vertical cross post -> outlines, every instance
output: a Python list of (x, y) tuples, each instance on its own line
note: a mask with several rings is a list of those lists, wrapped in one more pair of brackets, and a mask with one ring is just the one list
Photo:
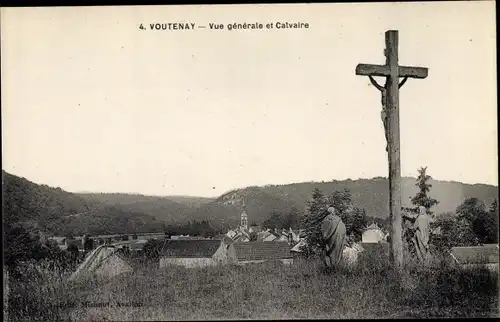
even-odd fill
[(387, 78), (387, 99), (388, 125), (389, 138), (388, 147), (389, 171), (389, 200), (390, 214), (392, 226), (391, 228), (392, 254), (394, 263), (396, 267), (402, 267), (403, 263), (402, 226), (401, 209), (401, 173), (400, 150), (400, 134), (399, 111), (399, 76), (398, 53), (398, 31), (387, 31), (385, 36), (386, 48), (386, 64), (389, 68), (390, 74)]
[[(382, 102), (385, 112), (384, 121), (387, 125), (387, 139), (389, 171), (389, 202), (391, 225), (391, 256), (395, 267), (400, 268), (403, 266), (403, 252), (402, 229), (401, 206), (401, 176), (400, 143), (399, 100), (399, 88), (405, 83), (408, 78), (418, 78), (422, 79), (427, 77), (428, 68), (416, 67), (399, 66), (398, 59), (398, 31), (394, 30), (390, 30), (385, 33), (385, 47), (386, 65), (358, 64), (356, 68), (356, 75), (370, 76), (370, 80), (382, 94)], [(385, 86), (378, 85), (372, 76), (378, 76), (386, 78)], [(400, 84), (399, 77), (405, 78)]]

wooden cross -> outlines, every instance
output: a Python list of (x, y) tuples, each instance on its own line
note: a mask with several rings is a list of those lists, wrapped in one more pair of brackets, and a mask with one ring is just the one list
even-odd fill
[[(356, 75), (369, 76), (370, 80), (375, 87), (381, 91), (382, 95), (382, 103), (383, 107), (382, 114), (386, 136), (389, 166), (389, 176), (390, 216), (392, 224), (391, 235), (391, 256), (394, 263), (397, 268), (401, 268), (403, 264), (402, 223), (401, 214), (401, 181), (400, 158), (400, 133), (399, 110), (399, 88), (406, 82), (408, 78), (426, 78), (428, 74), (428, 69), (420, 67), (398, 66), (398, 31), (394, 30), (390, 30), (385, 33), (385, 38), (386, 48), (384, 52), (386, 59), (386, 65), (358, 64), (356, 68)], [(373, 76), (386, 77), (386, 82), (384, 86), (380, 86), (373, 78)], [(399, 83), (399, 78), (403, 78), (403, 82)]]

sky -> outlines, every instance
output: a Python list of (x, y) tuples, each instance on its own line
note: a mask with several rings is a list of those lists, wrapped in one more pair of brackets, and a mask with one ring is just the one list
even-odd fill
[[(493, 1), (468, 2), (384, 3), (194, 6), (1, 8), (2, 141), (2, 169), (33, 181), (75, 192), (122, 192), (155, 195), (178, 195), (217, 196), (232, 189), (255, 185), (386, 177), (388, 169), (379, 93), (365, 76), (355, 76), (355, 68), (358, 63), (383, 64), (384, 34), (386, 30), (399, 30), (399, 61), (401, 65), (428, 67), (430, 72), (426, 79), (410, 79), (400, 90), (401, 168), (402, 176), (416, 176), (418, 167), (425, 166), (434, 179), (498, 185), (495, 5)], [(208, 23), (229, 24), (235, 23), (308, 22), (309, 29), (209, 30)], [(194, 23), (206, 29), (149, 31), (149, 23)]]

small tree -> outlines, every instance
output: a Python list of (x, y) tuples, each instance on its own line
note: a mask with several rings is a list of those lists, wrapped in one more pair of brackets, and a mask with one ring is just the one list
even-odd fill
[(479, 240), (475, 235), (471, 224), (468, 220), (461, 218), (463, 219), (457, 219), (456, 225), (456, 229), (454, 233), (454, 240), (455, 238), (454, 246), (474, 246), (479, 245)]
[(319, 248), (321, 249), (323, 247), (324, 243), (321, 230), (321, 222), (326, 216), (327, 204), (327, 200), (323, 194), (320, 190), (316, 188), (313, 192), (311, 200), (307, 202), (307, 211), (303, 218), (304, 235), (305, 234), (307, 242), (307, 246), (303, 249), (306, 255), (313, 253)]
[(70, 255), (70, 259), (73, 261), (75, 261), (77, 260), (79, 255), (79, 251), (78, 246), (74, 243), (72, 243), (68, 246), (67, 251)]
[(312, 200), (308, 202), (308, 209), (303, 219), (303, 224), (308, 244), (308, 252), (314, 252), (323, 250), (325, 242), (322, 235), (321, 228), (321, 224), (327, 213), (327, 207), (331, 205), (336, 209), (338, 214), (342, 220), (346, 227), (346, 233), (348, 236), (353, 235), (356, 240), (360, 240), (363, 230), (367, 224), (366, 214), (363, 210), (353, 207), (352, 199), (350, 191), (346, 189), (339, 191), (334, 191), (327, 199), (318, 188), (314, 190)]
[[(457, 219), (460, 223), (460, 226), (462, 230), (461, 240), (464, 244), (469, 243), (473, 245), (480, 243), (493, 243), (497, 241), (498, 227), (498, 221), (496, 218), (496, 213), (490, 211), (488, 211), (486, 206), (483, 202), (476, 198), (470, 198), (457, 208)], [(473, 238), (462, 232), (471, 232)]]
[(83, 249), (86, 251), (88, 251), (94, 249), (94, 240), (90, 238), (87, 238), (84, 243), (83, 245)]
[[(433, 178), (426, 173), (428, 167), (422, 167), (418, 170), (419, 174), (416, 180), (416, 185), (419, 189), (418, 193), (411, 199), (411, 203), (416, 207), (412, 209), (405, 209), (405, 211), (412, 213), (416, 213), (419, 206), (425, 207), (427, 214), (432, 215), (431, 208), (439, 203), (439, 201), (433, 198), (428, 195), (433, 184), (427, 183)], [(409, 220), (405, 217), (403, 220), (403, 237), (406, 243), (406, 248), (410, 254), (415, 252), (413, 243), (411, 241), (413, 237), (413, 232), (411, 228), (414, 220)], [(430, 239), (434, 240), (431, 233)]]
[(416, 180), (416, 184), (419, 188), (419, 192), (411, 199), (413, 205), (418, 206), (424, 206), (426, 209), (428, 214), (432, 214), (431, 208), (439, 203), (439, 201), (435, 199), (428, 196), (429, 191), (433, 186), (427, 182), (433, 178), (426, 174), (427, 167), (422, 167), (418, 170), (419, 174)]
[(143, 250), (142, 250), (146, 260), (151, 261), (155, 261), (159, 258), (161, 254), (159, 253), (161, 252), (164, 241), (162, 240), (158, 240), (152, 239), (147, 241), (144, 245)]
[(329, 196), (328, 200), (329, 204), (333, 205), (343, 219), (347, 216), (346, 215), (354, 210), (352, 206), (352, 199), (351, 194), (349, 189), (345, 189), (340, 191), (335, 191)]
[(353, 206), (352, 196), (349, 189), (345, 189), (340, 191), (334, 191), (329, 198), (329, 204), (334, 206), (346, 227), (346, 234), (349, 236), (354, 236), (354, 241), (360, 241), (361, 239), (362, 233), (367, 224), (366, 212), (362, 209)]
[(486, 212), (486, 207), (484, 203), (477, 198), (467, 198), (456, 210), (458, 220), (459, 219), (463, 219), (468, 221), (472, 223), (481, 213)]
[(249, 234), (250, 240), (250, 242), (254, 242), (257, 241), (258, 237), (258, 234), (256, 232), (252, 232)]
[(456, 245), (456, 240), (457, 222), (454, 213), (442, 213), (438, 218), (435, 223), (436, 228), (439, 227), (441, 233), (437, 234), (431, 234), (429, 243), (440, 253), (445, 253), (450, 250), (450, 248)]
[(365, 210), (355, 207), (351, 214), (349, 219), (348, 222), (349, 225), (346, 225), (346, 229), (348, 233), (354, 235), (354, 241), (358, 242), (361, 241), (363, 231), (367, 225), (368, 222)]

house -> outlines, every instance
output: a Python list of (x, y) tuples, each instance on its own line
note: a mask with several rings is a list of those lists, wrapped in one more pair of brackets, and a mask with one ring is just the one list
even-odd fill
[(242, 231), (238, 231), (236, 235), (232, 238), (234, 242), (249, 242), (250, 240), (250, 235), (247, 231), (243, 230)]
[(277, 240), (279, 238), (278, 234), (275, 233), (268, 229), (267, 230), (258, 235), (258, 237), (257, 241), (263, 241), (268, 242)]
[(487, 244), (481, 246), (453, 247), (450, 252), (450, 261), (454, 264), (459, 265), (464, 268), (480, 267), (482, 266), (487, 268), (492, 271), (498, 271), (499, 267), (499, 244)]
[(274, 240), (276, 241), (283, 242), (287, 242), (291, 244), (293, 243), (293, 232), (290, 227), (290, 229), (288, 232), (286, 229), (282, 229), (282, 231), (281, 232), (277, 234), (277, 239)]
[(58, 245), (61, 250), (68, 250), (69, 246), (71, 245), (75, 245), (80, 250), (78, 251), (83, 251), (83, 248), (82, 241), (73, 237), (68, 237), (61, 240), (63, 241), (59, 244)]
[(292, 249), (291, 247), (291, 252), (300, 253), (302, 252), (302, 247), (306, 246), (307, 244), (305, 240), (303, 239), (296, 244)]
[(175, 240), (165, 239), (164, 243), (160, 252), (160, 260), (159, 264), (161, 269), (170, 265), (177, 265), (187, 267), (187, 268), (213, 266), (220, 264), (227, 264), (233, 262), (235, 258), (233, 243), (226, 240)]
[(114, 246), (119, 249), (123, 249), (127, 248), (128, 250), (132, 252), (137, 252), (135, 253), (142, 251), (144, 245), (149, 241), (147, 240), (138, 239), (136, 240), (122, 241), (114, 243), (113, 246)]
[(288, 233), (290, 238), (291, 238), (291, 242), (296, 243), (300, 241), (299, 233), (292, 230), (291, 226)]
[(288, 243), (274, 242), (252, 242), (250, 243), (239, 243), (234, 244), (237, 262), (239, 265), (251, 263), (260, 263), (268, 261), (280, 261), (285, 264), (292, 264), (294, 256)]
[(375, 222), (373, 223), (365, 229), (362, 234), (362, 242), (365, 243), (377, 243), (380, 241), (384, 240), (385, 235)]
[(269, 234), (270, 233), (266, 231), (262, 231), (258, 233), (257, 234), (257, 241), (263, 241), (265, 237), (267, 237)]
[(236, 236), (237, 235), (237, 231), (230, 229), (226, 234), (227, 237), (232, 238)]
[(281, 234), (282, 235), (275, 240), (278, 242), (288, 242), (288, 234)]
[(290, 244), (295, 244), (299, 242), (300, 240), (299, 235), (296, 233), (290, 228), (289, 229), (289, 230), (284, 229), (281, 231), (281, 235), (274, 241), (287, 242)]
[(64, 244), (64, 242), (66, 238), (67, 237), (60, 237), (55, 236), (51, 237), (48, 237), (49, 241), (53, 241), (54, 242), (58, 245), (60, 245)]
[(226, 236), (223, 236), (223, 237), (218, 240), (221, 240), (223, 243), (228, 244), (233, 244), (234, 242), (234, 240)]
[(93, 275), (102, 278), (109, 278), (129, 272), (134, 271), (125, 257), (119, 249), (113, 246), (101, 245), (89, 253), (82, 264), (77, 269), (69, 278), (70, 281), (78, 280)]
[(275, 235), (271, 233), (267, 234), (262, 240), (264, 242), (268, 242), (275, 241), (278, 237)]

